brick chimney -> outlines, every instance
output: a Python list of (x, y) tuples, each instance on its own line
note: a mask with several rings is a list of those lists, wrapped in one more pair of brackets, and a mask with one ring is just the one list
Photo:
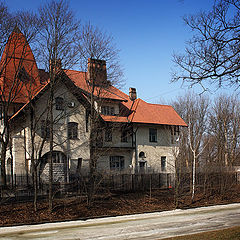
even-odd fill
[(88, 65), (87, 78), (89, 82), (89, 83), (93, 83), (98, 86), (109, 84), (109, 83), (107, 80), (106, 62), (107, 61), (103, 60), (89, 58), (88, 61)]
[(129, 99), (132, 101), (136, 100), (137, 97), (136, 88), (131, 88), (130, 86), (129, 91)]

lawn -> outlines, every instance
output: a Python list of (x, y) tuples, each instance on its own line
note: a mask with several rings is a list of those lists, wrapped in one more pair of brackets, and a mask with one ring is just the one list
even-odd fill
[(164, 239), (167, 240), (207, 240), (205, 239), (212, 240), (239, 240), (240, 238), (240, 226), (236, 226), (238, 227), (233, 227), (231, 228), (214, 231), (207, 232), (190, 235), (170, 238)]

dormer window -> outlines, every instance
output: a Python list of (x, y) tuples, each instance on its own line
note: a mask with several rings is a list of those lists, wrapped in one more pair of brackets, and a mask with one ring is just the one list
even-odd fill
[(104, 115), (109, 115), (113, 116), (115, 114), (114, 107), (108, 106), (102, 106), (101, 109), (101, 113)]
[(19, 80), (23, 82), (24, 83), (25, 83), (29, 82), (30, 78), (29, 74), (27, 72), (23, 66), (19, 71), (17, 76)]

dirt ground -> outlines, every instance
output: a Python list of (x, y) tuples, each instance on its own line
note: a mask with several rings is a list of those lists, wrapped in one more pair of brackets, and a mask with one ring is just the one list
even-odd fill
[[(0, 205), (0, 226), (27, 224), (72, 220), (83, 219), (107, 216), (111, 216), (149, 212), (169, 210), (175, 209), (174, 189), (167, 189), (165, 190), (153, 190), (150, 195), (150, 192), (132, 193), (124, 193), (112, 194), (108, 196), (99, 196), (90, 207), (87, 205), (86, 201), (78, 197), (72, 197), (64, 200), (54, 199), (54, 208), (51, 214), (48, 210), (48, 202), (43, 200), (38, 202), (38, 212), (34, 211), (32, 202), (19, 203), (3, 204)], [(187, 208), (231, 203), (240, 202), (240, 184), (226, 191), (224, 195), (220, 195), (217, 191), (211, 191), (211, 194), (204, 194), (201, 190), (196, 195), (193, 203), (192, 203), (190, 194), (183, 194), (179, 199), (179, 208)]]

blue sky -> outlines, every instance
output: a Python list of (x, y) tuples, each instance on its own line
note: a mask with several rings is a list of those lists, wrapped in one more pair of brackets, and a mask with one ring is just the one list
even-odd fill
[[(181, 83), (170, 84), (171, 76), (171, 70), (174, 66), (172, 59), (173, 52), (183, 52), (186, 40), (188, 40), (192, 34), (190, 30), (183, 22), (182, 17), (189, 14), (198, 12), (201, 10), (207, 10), (211, 8), (213, 0), (116, 0), (94, 0), (88, 1), (84, 0), (70, 0), (70, 5), (78, 18), (82, 19), (83, 22), (88, 21), (113, 35), (117, 46), (121, 50), (120, 54), (121, 64), (123, 65), (126, 82), (126, 86), (123, 90), (128, 93), (128, 87), (136, 87), (138, 96), (144, 100), (154, 103), (167, 103), (174, 99), (177, 95), (183, 95), (187, 88), (181, 87)], [(8, 0), (6, 2), (10, 9), (14, 11), (19, 9), (36, 10), (39, 5), (46, 1), (22, 0)], [(195, 91), (200, 91), (198, 87)]]

